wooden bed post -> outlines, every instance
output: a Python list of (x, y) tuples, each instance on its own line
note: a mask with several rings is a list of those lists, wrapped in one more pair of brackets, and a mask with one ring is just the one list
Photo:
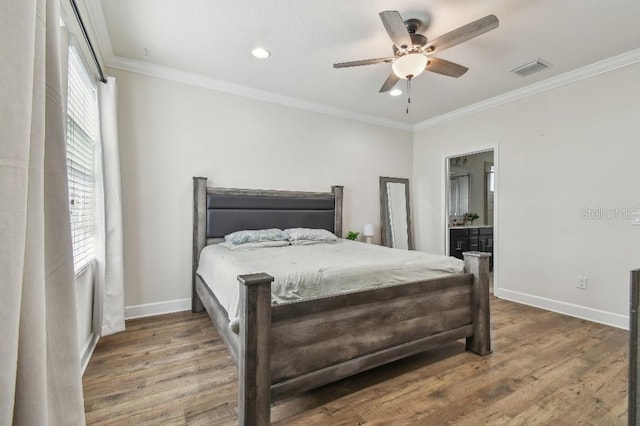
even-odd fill
[(240, 284), (240, 350), (238, 362), (239, 373), (238, 378), (239, 390), (238, 407), (239, 425), (259, 426), (270, 425), (271, 380), (271, 367), (270, 363), (271, 343), (271, 284), (275, 278), (264, 273), (237, 276)]
[(640, 340), (639, 337), (640, 327), (638, 311), (640, 304), (640, 269), (631, 271), (630, 286), (630, 323), (629, 346), (628, 394), (628, 425), (635, 426), (640, 424), (640, 420), (638, 417), (638, 410), (640, 403), (640, 392), (638, 376), (639, 371), (638, 366), (638, 356)]
[(206, 190), (207, 177), (193, 177), (193, 187), (194, 191), (193, 208), (193, 231), (192, 266), (192, 313), (204, 311), (204, 307), (196, 291), (196, 272), (198, 265), (199, 257), (200, 253), (206, 244)]
[(464, 252), (465, 272), (473, 274), (472, 309), (473, 336), (466, 338), (466, 349), (471, 351), (479, 355), (485, 355), (491, 353), (490, 317), (489, 296), (489, 264), (490, 254), (481, 252)]
[(334, 233), (338, 238), (342, 238), (342, 219), (343, 197), (343, 192), (344, 186), (332, 186), (332, 191), (335, 197), (335, 217), (334, 221), (335, 225)]

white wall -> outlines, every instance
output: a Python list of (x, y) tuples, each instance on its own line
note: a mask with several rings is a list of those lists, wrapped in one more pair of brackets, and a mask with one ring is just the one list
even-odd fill
[(192, 176), (207, 176), (214, 186), (294, 190), (330, 191), (330, 185), (345, 185), (344, 230), (362, 231), (363, 224), (371, 223), (376, 225), (376, 241), (380, 241), (379, 176), (410, 177), (412, 172), (412, 133), (285, 107), (123, 71), (109, 70), (117, 78), (119, 89), (119, 123), (124, 215), (125, 302), (128, 306), (190, 298), (192, 227)]
[[(581, 218), (581, 208), (640, 208), (640, 193), (635, 185), (640, 180), (640, 142), (640, 95), (640, 64), (635, 64), (508, 104), (420, 131), (414, 136), (414, 214), (418, 249), (444, 253), (443, 211), (444, 157), (496, 146), (498, 234), (496, 244), (496, 295), (623, 327), (627, 325), (629, 270), (639, 267), (640, 226), (630, 226), (630, 219), (588, 220)], [(576, 289), (577, 275), (587, 276), (589, 280), (587, 291)]]

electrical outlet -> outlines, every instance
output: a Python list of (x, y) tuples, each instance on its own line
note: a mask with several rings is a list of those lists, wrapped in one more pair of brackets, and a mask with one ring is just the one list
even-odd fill
[(580, 289), (586, 290), (587, 288), (587, 284), (588, 280), (587, 277), (583, 276), (578, 276), (577, 279), (577, 288)]

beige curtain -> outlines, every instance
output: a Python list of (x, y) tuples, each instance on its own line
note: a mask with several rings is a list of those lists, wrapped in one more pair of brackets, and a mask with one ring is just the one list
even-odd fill
[(102, 208), (98, 208), (98, 249), (97, 253), (98, 277), (95, 295), (95, 317), (94, 332), (101, 336), (109, 335), (125, 330), (124, 311), (124, 271), (122, 209), (117, 113), (117, 85), (114, 77), (106, 77), (107, 83), (98, 83), (98, 93), (100, 120), (100, 142), (98, 146), (98, 156), (101, 160), (97, 171), (96, 188), (98, 203)]
[(69, 219), (65, 152), (63, 96), (61, 80), (59, 9), (59, 0), (8, 0), (0, 3), (0, 97), (0, 261), (0, 414), (0, 425), (84, 425), (84, 416), (76, 319), (75, 293)]

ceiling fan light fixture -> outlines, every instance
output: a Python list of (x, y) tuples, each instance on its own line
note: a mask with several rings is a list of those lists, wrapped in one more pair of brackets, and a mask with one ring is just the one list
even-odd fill
[(410, 53), (396, 58), (392, 65), (392, 69), (395, 75), (402, 79), (413, 79), (423, 72), (428, 62), (428, 57), (421, 53)]

